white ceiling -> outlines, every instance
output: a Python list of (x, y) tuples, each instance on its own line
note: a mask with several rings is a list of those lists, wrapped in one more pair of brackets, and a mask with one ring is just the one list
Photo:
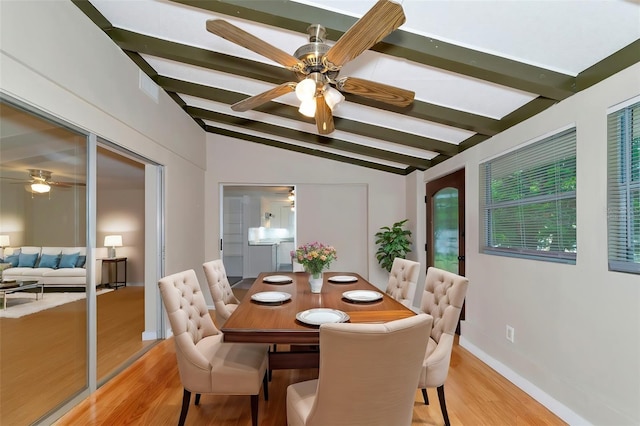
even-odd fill
[[(514, 61), (514, 65), (534, 74), (542, 87), (551, 80), (576, 78), (599, 62), (640, 39), (640, 0), (503, 0), (499, 1), (403, 0), (402, 5), (407, 21), (384, 41), (402, 32), (421, 36), (418, 48), (431, 52), (450, 51), (457, 46), (467, 49), (453, 67), (432, 64), (369, 50), (345, 65), (339, 74), (372, 80), (414, 91), (416, 101), (409, 110), (391, 111), (350, 98), (335, 111), (337, 130), (326, 138), (318, 138), (314, 121), (263, 111), (233, 112), (228, 102), (164, 87), (188, 108), (208, 113), (201, 117), (194, 117), (209, 133), (229, 132), (243, 138), (317, 155), (318, 150), (333, 154), (332, 158), (392, 172), (407, 173), (415, 168), (423, 169), (477, 143), (504, 129), (526, 118), (529, 105), (538, 112), (558, 101), (513, 81), (519, 76), (507, 73), (503, 79), (490, 73), (466, 72), (467, 68), (497, 67), (496, 56)], [(224, 19), (290, 54), (309, 41), (305, 32), (288, 30), (287, 24), (275, 26), (231, 16), (228, 11), (216, 12), (207, 9), (221, 10), (226, 4), (253, 12), (254, 8), (265, 14), (290, 15), (283, 18), (322, 24), (328, 27), (328, 44), (333, 44), (338, 37), (331, 35), (331, 27), (349, 26), (373, 6), (374, 0), (291, 1), (283, 5), (282, 1), (208, 1), (188, 2), (157, 0), (88, 0), (111, 26), (105, 29), (112, 38), (118, 31), (146, 36), (252, 61), (278, 68), (283, 66), (208, 32), (205, 27), (206, 20), (215, 18)], [(118, 41), (116, 34), (114, 41), (144, 62), (160, 77), (241, 94), (242, 98), (258, 94), (286, 81), (277, 82), (226, 73), (204, 64), (195, 64), (160, 53), (145, 51), (144, 42), (137, 45), (131, 40)], [(276, 99), (270, 104), (299, 105), (294, 93)], [(100, 26), (82, 1), (72, 0)], [(494, 128), (484, 133), (477, 129), (486, 124)], [(394, 129), (393, 140), (390, 134), (375, 129)], [(426, 108), (427, 114), (411, 113)], [(243, 17), (254, 18), (254, 13), (245, 13)], [(391, 42), (403, 47), (405, 41)]]

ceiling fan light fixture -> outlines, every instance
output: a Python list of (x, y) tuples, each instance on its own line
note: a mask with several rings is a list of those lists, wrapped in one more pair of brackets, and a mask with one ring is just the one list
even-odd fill
[(344, 95), (334, 88), (328, 85), (325, 85), (324, 92), (324, 97), (327, 104), (333, 112), (337, 106), (345, 100)]
[(35, 183), (31, 184), (31, 189), (33, 192), (40, 193), (48, 193), (50, 190), (50, 185), (49, 185), (45, 183)]
[(316, 102), (315, 98), (313, 98), (302, 101), (300, 106), (299, 108), (299, 112), (304, 115), (311, 118), (315, 117), (316, 109)]
[(316, 91), (316, 83), (313, 79), (306, 78), (298, 83), (295, 90), (297, 98), (302, 102), (309, 100), (311, 100), (315, 97)]

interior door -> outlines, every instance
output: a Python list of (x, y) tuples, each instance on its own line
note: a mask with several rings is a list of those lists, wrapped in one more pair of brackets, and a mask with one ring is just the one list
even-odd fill
[[(461, 275), (465, 275), (465, 233), (464, 229), (465, 215), (465, 171), (462, 169), (453, 173), (430, 182), (426, 184), (427, 240), (427, 266), (434, 266)], [(464, 320), (465, 310), (463, 304), (460, 320)], [(456, 332), (459, 333), (459, 323)]]

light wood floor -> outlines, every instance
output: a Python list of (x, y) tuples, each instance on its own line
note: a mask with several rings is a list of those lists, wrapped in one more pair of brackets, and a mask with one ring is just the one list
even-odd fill
[[(27, 425), (36, 421), (47, 412), (54, 409), (68, 398), (85, 387), (87, 382), (86, 371), (86, 301), (85, 299), (19, 318), (0, 318), (0, 425)], [(98, 312), (98, 380), (108, 378), (129, 358), (138, 354), (152, 343), (140, 341), (144, 327), (144, 288), (127, 286), (99, 296), (97, 300)]]
[[(58, 421), (56, 426), (95, 425), (170, 425), (177, 424), (182, 398), (182, 391), (177, 368), (173, 339), (168, 339), (155, 346), (122, 373), (115, 377)], [(465, 350), (456, 344), (451, 358), (451, 367), (445, 388), (450, 419), (453, 425), (565, 425), (560, 419)], [(191, 405), (186, 421), (187, 425), (243, 426), (251, 424), (248, 396), (223, 396), (203, 395), (199, 406)], [(269, 401), (260, 400), (259, 417), (261, 426), (286, 426), (286, 388), (289, 384), (317, 377), (317, 369), (302, 370), (281, 370), (273, 372), (273, 378), (269, 385)], [(423, 405), (420, 391), (416, 391), (412, 425), (444, 425), (435, 389), (429, 389), (430, 406)]]

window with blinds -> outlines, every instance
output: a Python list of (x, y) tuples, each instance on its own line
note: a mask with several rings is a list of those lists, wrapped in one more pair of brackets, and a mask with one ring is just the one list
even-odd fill
[(484, 233), (482, 252), (486, 253), (542, 260), (575, 263), (577, 251), (576, 230), (576, 129), (572, 128), (480, 164), (481, 229)]
[(640, 274), (640, 101), (608, 115), (608, 172), (608, 256), (609, 270)]

